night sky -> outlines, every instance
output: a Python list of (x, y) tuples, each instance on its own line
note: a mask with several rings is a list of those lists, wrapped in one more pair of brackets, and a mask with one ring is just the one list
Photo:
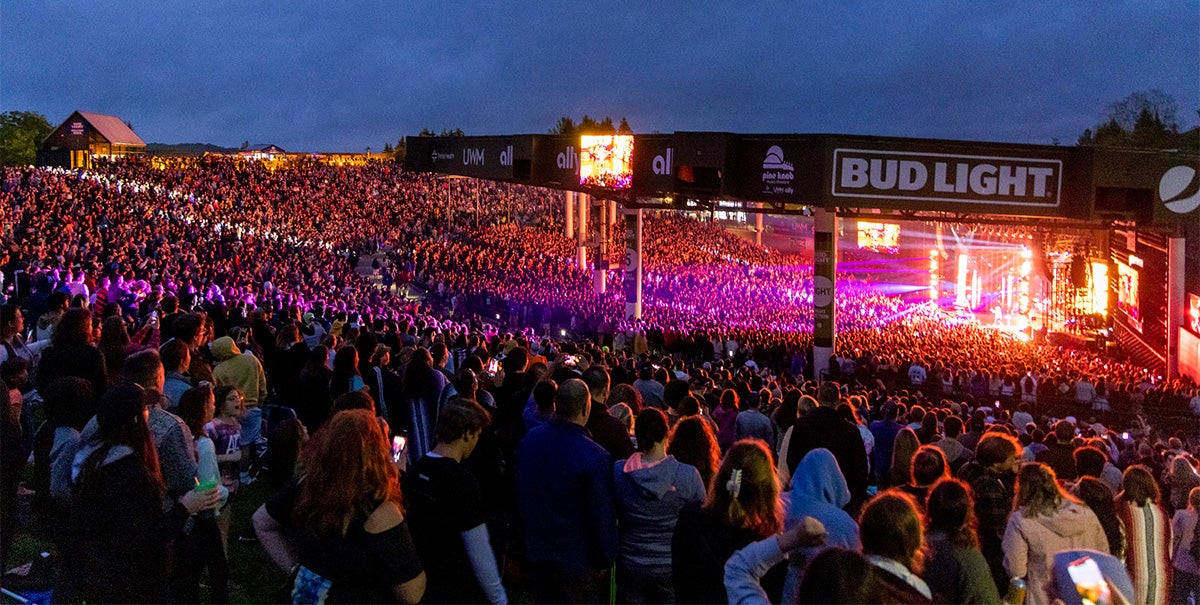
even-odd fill
[(1099, 122), (1107, 105), (1136, 91), (1160, 88), (1178, 101), (1180, 127), (1195, 127), (1200, 106), (1200, 0), (1145, 1), (879, 2), (493, 2), (177, 2), (0, 0), (0, 109), (41, 111), (55, 126), (77, 108), (126, 118), (147, 142), (273, 143), (291, 151), (375, 151), (421, 129), (461, 128), (468, 134), (545, 133), (562, 115), (627, 117), (636, 132), (688, 130), (795, 133), (813, 132), (1036, 143), (1074, 144), (1081, 131)]

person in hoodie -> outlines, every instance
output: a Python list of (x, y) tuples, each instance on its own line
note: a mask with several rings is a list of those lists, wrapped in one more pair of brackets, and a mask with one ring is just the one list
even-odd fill
[(617, 601), (624, 603), (674, 603), (671, 542), (680, 511), (686, 504), (702, 502), (707, 492), (697, 468), (678, 461), (666, 453), (668, 426), (666, 415), (656, 408), (646, 408), (637, 417), (635, 425), (637, 451), (628, 458), (614, 463), (614, 488), (617, 504), (619, 535), (619, 551), (617, 563)]
[(850, 492), (836, 459), (828, 449), (818, 448), (807, 453), (797, 466), (791, 482), (790, 502), (786, 510), (785, 527), (792, 528), (806, 517), (816, 519), (826, 528), (826, 541), (818, 546), (800, 549), (789, 556), (789, 568), (784, 587), (784, 602), (796, 602), (801, 582), (808, 565), (824, 549), (834, 547), (857, 551), (861, 548), (858, 523), (842, 509), (851, 499)]
[(236, 387), (244, 398), (245, 411), (241, 417), (242, 472), (241, 481), (245, 485), (253, 482), (248, 471), (253, 461), (255, 445), (262, 434), (262, 414), (261, 405), (267, 394), (266, 378), (262, 363), (253, 354), (243, 354), (232, 338), (225, 336), (215, 340), (210, 347), (213, 354), (219, 362), (213, 369), (213, 375), (217, 386), (230, 385)]
[(1108, 542), (1100, 521), (1090, 509), (1064, 492), (1057, 483), (1054, 471), (1047, 465), (1036, 462), (1024, 465), (1018, 472), (1016, 490), (1017, 509), (1009, 518), (1003, 541), (1004, 565), (1011, 578), (1025, 578), (1027, 592), (1026, 605), (1048, 605), (1052, 598), (1050, 590), (1054, 578), (1053, 563), (1055, 554), (1065, 550), (1092, 549), (1108, 554)]

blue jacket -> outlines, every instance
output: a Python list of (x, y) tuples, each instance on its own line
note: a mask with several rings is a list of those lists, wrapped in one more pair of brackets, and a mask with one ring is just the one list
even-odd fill
[(642, 453), (635, 453), (631, 458), (614, 463), (613, 469), (614, 483), (620, 522), (620, 557), (623, 565), (659, 575), (669, 575), (672, 567), (671, 547), (673, 535), (680, 511), (686, 504), (703, 502), (705, 495), (705, 487), (697, 469), (670, 456), (648, 467), (642, 460)]
[(568, 575), (580, 575), (590, 570), (608, 569), (614, 561), (617, 549), (617, 534), (611, 460), (606, 450), (594, 442), (585, 428), (556, 417), (528, 432), (518, 445), (516, 453), (516, 486), (519, 511), (525, 525), (527, 557), (540, 571)]
[(834, 456), (828, 449), (819, 448), (809, 451), (798, 464), (793, 477), (789, 503), (785, 517), (785, 527), (792, 527), (807, 515), (823, 523), (827, 532), (827, 540), (823, 546), (802, 549), (789, 558), (790, 564), (784, 591), (785, 600), (796, 595), (807, 563), (825, 548), (836, 547), (856, 551), (861, 549), (859, 528), (855, 520), (841, 508), (851, 500), (850, 491)]

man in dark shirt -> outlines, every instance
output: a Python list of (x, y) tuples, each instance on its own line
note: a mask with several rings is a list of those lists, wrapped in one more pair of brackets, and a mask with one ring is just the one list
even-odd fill
[(793, 473), (801, 459), (812, 449), (826, 448), (834, 455), (844, 475), (851, 494), (851, 500), (845, 510), (855, 516), (866, 498), (869, 480), (866, 450), (862, 437), (857, 427), (848, 422), (836, 409), (841, 396), (837, 382), (827, 381), (821, 386), (818, 396), (818, 408), (801, 417), (795, 422), (787, 456), (788, 469)]
[(614, 461), (628, 459), (635, 451), (628, 432), (623, 424), (609, 413), (606, 402), (610, 389), (610, 378), (608, 372), (603, 367), (592, 365), (584, 371), (582, 379), (587, 384), (591, 400), (590, 414), (585, 427), (590, 431), (594, 441), (604, 447)]
[(1060, 420), (1054, 424), (1053, 429), (1055, 438), (1053, 443), (1047, 444), (1047, 449), (1036, 455), (1036, 461), (1047, 464), (1053, 470), (1060, 481), (1073, 481), (1077, 479), (1077, 474), (1074, 456), (1074, 447), (1071, 443), (1075, 436), (1075, 425), (1066, 420)]
[(404, 491), (413, 539), (428, 578), (424, 600), (433, 603), (506, 603), (507, 599), (490, 541), (482, 505), (483, 495), (479, 482), (461, 463), (471, 455), (489, 421), (488, 413), (474, 400), (454, 398), (444, 404), (438, 416), (435, 447), (417, 462), (405, 476)]
[(989, 567), (998, 590), (1002, 592), (1008, 589), (1008, 577), (1003, 565), (1002, 541), (1013, 506), (1017, 456), (1022, 450), (1019, 442), (1007, 433), (999, 432), (990, 432), (985, 434), (976, 447), (975, 458), (960, 469), (956, 477), (969, 484), (973, 492), (981, 551)]
[(519, 444), (516, 454), (516, 488), (520, 514), (525, 526), (526, 555), (533, 578), (534, 601), (542, 603), (601, 602), (607, 598), (607, 571), (615, 560), (617, 547), (616, 517), (611, 456), (590, 437), (585, 425), (590, 411), (590, 400), (587, 386), (581, 379), (570, 379), (561, 383), (555, 398), (555, 417), (545, 424), (529, 431)]

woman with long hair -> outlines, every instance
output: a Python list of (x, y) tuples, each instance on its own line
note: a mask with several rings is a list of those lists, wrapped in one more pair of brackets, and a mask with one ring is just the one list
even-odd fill
[(899, 432), (895, 438), (889, 476), (891, 485), (880, 487), (892, 487), (906, 485), (911, 479), (912, 460), (921, 444), (914, 430), (906, 427)]
[(296, 573), (292, 596), (294, 602), (419, 602), (425, 590), (425, 578), (403, 514), (398, 471), (391, 458), (388, 439), (369, 410), (348, 410), (337, 413), (309, 442), (302, 453), (304, 474), (256, 511), (252, 520), (260, 542), (277, 566)]
[(168, 544), (183, 528), (189, 517), (201, 511), (215, 509), (219, 500), (218, 489), (186, 492), (164, 512), (165, 489), (156, 451), (147, 423), (147, 405), (156, 405), (155, 395), (134, 384), (120, 384), (105, 392), (98, 403), (95, 438), (76, 454), (72, 476), (74, 491), (72, 521), (73, 546), (65, 550), (68, 555), (67, 600), (95, 602), (166, 602), (168, 598)]
[(960, 480), (947, 477), (936, 482), (929, 491), (926, 501), (926, 541), (929, 553), (922, 577), (933, 591), (951, 603), (969, 603), (992, 604), (1001, 602), (987, 563), (980, 550), (974, 513), (974, 503), (969, 486)]
[(694, 416), (679, 420), (672, 429), (667, 446), (667, 452), (681, 462), (695, 467), (699, 471), (707, 493), (720, 461), (720, 452), (715, 433), (710, 423), (701, 417)]
[(330, 349), (324, 344), (315, 346), (308, 354), (299, 375), (298, 399), (294, 402), (298, 418), (305, 426), (309, 434), (314, 434), (331, 415), (332, 398), (329, 389), (332, 373), (326, 365)]
[(1188, 496), (1188, 508), (1177, 511), (1172, 523), (1173, 581), (1170, 603), (1187, 603), (1189, 595), (1200, 602), (1200, 522), (1200, 487), (1192, 489)]
[(409, 411), (409, 438), (407, 448), (410, 462), (414, 462), (429, 451), (435, 445), (434, 430), (438, 412), (438, 403), (447, 383), (445, 377), (433, 368), (432, 356), (428, 350), (420, 346), (414, 352), (404, 372), (402, 390), (402, 400)]
[(329, 392), (332, 398), (336, 399), (340, 395), (350, 392), (360, 391), (366, 389), (365, 383), (360, 373), (359, 364), (359, 354), (355, 347), (347, 345), (338, 349), (334, 357), (332, 375), (330, 379)]
[[(726, 592), (722, 581), (726, 562), (737, 550), (781, 531), (783, 514), (779, 483), (774, 470), (772, 454), (760, 440), (746, 439), (733, 444), (722, 461), (702, 506), (685, 508), (681, 513), (672, 538), (672, 577), (677, 603), (709, 603), (726, 601)], [(780, 564), (764, 577), (763, 585), (775, 603), (779, 599), (787, 566)]]
[(921, 445), (912, 457), (910, 464), (910, 474), (906, 483), (898, 487), (913, 496), (919, 507), (923, 510), (929, 491), (934, 483), (943, 478), (951, 477), (942, 451), (933, 445)]
[(95, 396), (100, 397), (108, 384), (107, 371), (104, 355), (94, 344), (91, 313), (86, 309), (71, 308), (66, 310), (54, 331), (50, 344), (42, 353), (37, 368), (37, 389), (46, 390), (55, 379), (65, 376), (75, 376), (90, 381)]
[(1165, 474), (1165, 485), (1169, 491), (1169, 501), (1170, 509), (1175, 511), (1187, 509), (1189, 505), (1189, 495), (1192, 489), (1200, 486), (1200, 475), (1186, 456), (1180, 455), (1172, 459), (1168, 470)]
[[(208, 568), (212, 602), (227, 603), (229, 596), (229, 567), (221, 529), (218, 524), (216, 515), (206, 514), (197, 517), (191, 532), (176, 538), (174, 552), (176, 564), (172, 576), (172, 590), (177, 600), (188, 603), (199, 602), (201, 573)], [(221, 501), (227, 501), (229, 491), (222, 484), (214, 442), (206, 433), (205, 426), (214, 419), (215, 401), (212, 389), (206, 385), (185, 391), (180, 398), (178, 414), (192, 433), (197, 454), (197, 482), (201, 485), (216, 485), (222, 493)], [(224, 510), (223, 516), (228, 516), (229, 512)]]
[(1096, 515), (1104, 530), (1109, 546), (1109, 554), (1120, 559), (1124, 557), (1125, 547), (1123, 528), (1117, 516), (1115, 498), (1112, 490), (1102, 481), (1094, 477), (1084, 476), (1076, 483), (1074, 491), (1082, 502)]
[(1151, 471), (1142, 465), (1135, 465), (1126, 469), (1123, 476), (1123, 488), (1116, 498), (1116, 510), (1126, 537), (1125, 563), (1136, 592), (1134, 602), (1155, 605), (1167, 602), (1171, 567), (1170, 554), (1171, 525), (1167, 515), (1161, 504), (1161, 493)]
[(1016, 510), (1010, 515), (1003, 540), (1004, 564), (1010, 578), (1025, 578), (1027, 591), (1026, 605), (1048, 605), (1051, 601), (1050, 588), (1054, 578), (1053, 567), (1054, 554), (1066, 550), (1093, 549), (1108, 554), (1108, 541), (1100, 522), (1091, 510), (1061, 489), (1051, 468), (1043, 463), (1034, 462), (1022, 466), (1018, 472), (1016, 488)]

